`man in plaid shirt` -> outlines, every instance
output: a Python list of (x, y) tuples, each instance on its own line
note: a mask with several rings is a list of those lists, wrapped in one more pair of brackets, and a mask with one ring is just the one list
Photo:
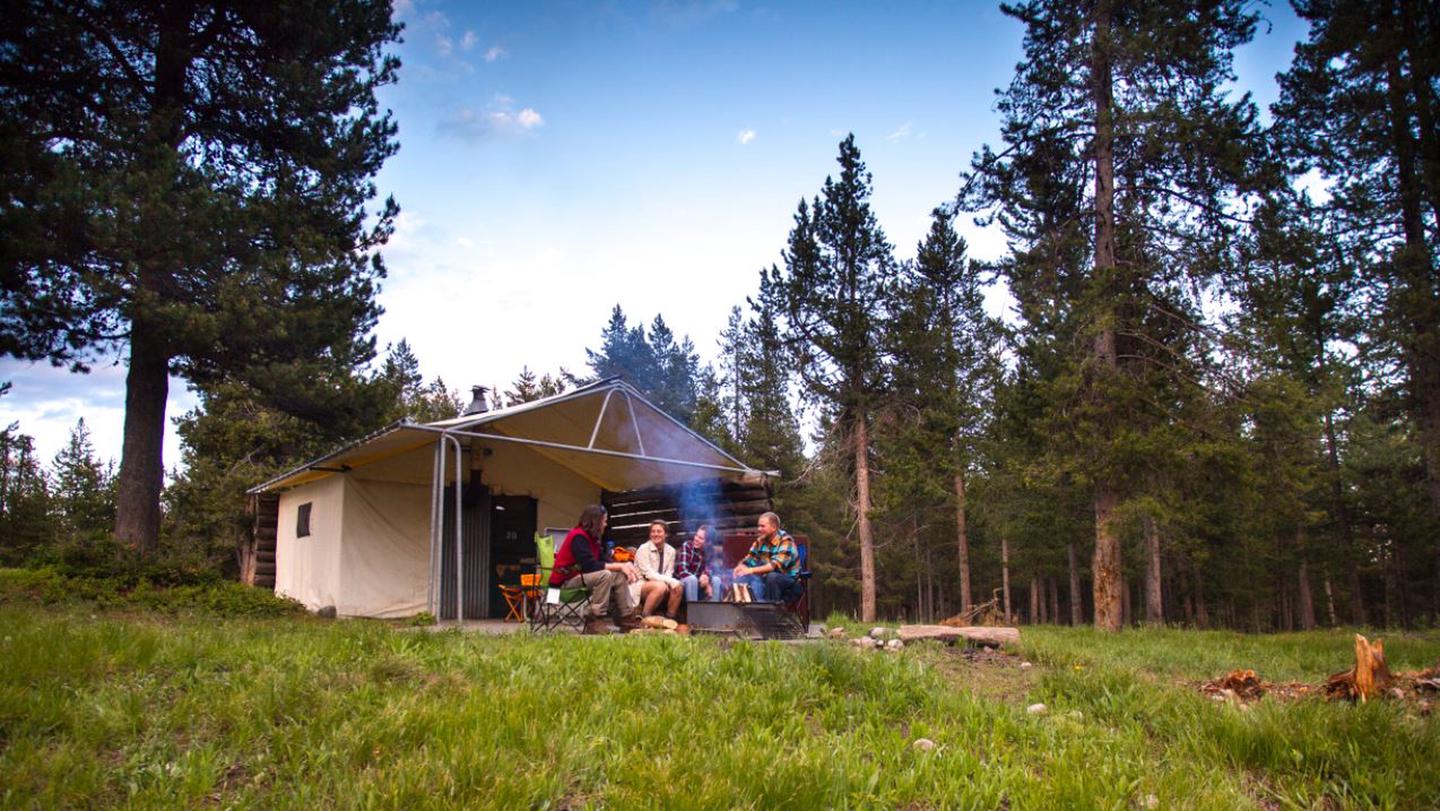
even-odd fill
[(675, 576), (681, 581), (687, 603), (699, 600), (702, 590), (707, 600), (713, 599), (714, 591), (707, 564), (712, 551), (705, 549), (713, 529), (708, 525), (703, 525), (696, 530), (690, 541), (681, 546), (676, 564)]
[(736, 581), (748, 585), (752, 594), (763, 595), (762, 599), (767, 602), (788, 601), (798, 596), (798, 577), (800, 565), (798, 548), (793, 539), (781, 529), (778, 514), (768, 511), (759, 518), (758, 525), (760, 536), (752, 544), (745, 558), (733, 570)]

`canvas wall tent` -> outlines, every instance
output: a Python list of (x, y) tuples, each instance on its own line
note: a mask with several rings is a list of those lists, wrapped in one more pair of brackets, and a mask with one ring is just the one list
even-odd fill
[(241, 567), (255, 583), (273, 571), (275, 593), (296, 599), (313, 610), (333, 606), (340, 616), (400, 617), (427, 610), (442, 618), (481, 618), (494, 615), (500, 606), (496, 582), (517, 577), (521, 563), (533, 557), (533, 532), (572, 527), (583, 507), (614, 493), (674, 486), (709, 493), (764, 483), (769, 474), (749, 468), (656, 407), (622, 380), (612, 379), (531, 403), (427, 424), (397, 423), (249, 490), (257, 526), (274, 528), (273, 563), (264, 560), (263, 544), (252, 544), (249, 563)]

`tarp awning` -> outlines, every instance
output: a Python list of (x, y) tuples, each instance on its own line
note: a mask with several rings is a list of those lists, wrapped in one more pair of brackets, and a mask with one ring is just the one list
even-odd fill
[(435, 443), (441, 433), (451, 433), (467, 445), (493, 442), (526, 445), (605, 489), (622, 490), (708, 478), (741, 478), (760, 474), (659, 409), (617, 377), (549, 398), (508, 408), (426, 424), (398, 423), (249, 490), (254, 493), (282, 490), (399, 455)]

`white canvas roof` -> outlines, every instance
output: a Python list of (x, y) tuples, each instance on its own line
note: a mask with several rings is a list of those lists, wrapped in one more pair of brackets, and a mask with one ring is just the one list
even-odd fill
[(731, 456), (653, 405), (631, 386), (616, 377), (569, 392), (517, 406), (425, 424), (405, 422), (395, 424), (251, 489), (250, 493), (275, 492), (362, 467), (433, 444), (446, 432), (471, 445), (497, 443), (525, 445), (603, 488), (615, 491), (708, 478), (747, 478), (762, 474)]

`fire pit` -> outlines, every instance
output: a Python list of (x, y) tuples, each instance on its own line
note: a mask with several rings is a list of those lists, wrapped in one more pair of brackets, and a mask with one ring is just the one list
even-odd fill
[(805, 637), (807, 630), (798, 616), (777, 603), (751, 602), (746, 603), (723, 601), (697, 601), (688, 603), (687, 618), (692, 632), (703, 632), (729, 634), (752, 639), (796, 639)]

